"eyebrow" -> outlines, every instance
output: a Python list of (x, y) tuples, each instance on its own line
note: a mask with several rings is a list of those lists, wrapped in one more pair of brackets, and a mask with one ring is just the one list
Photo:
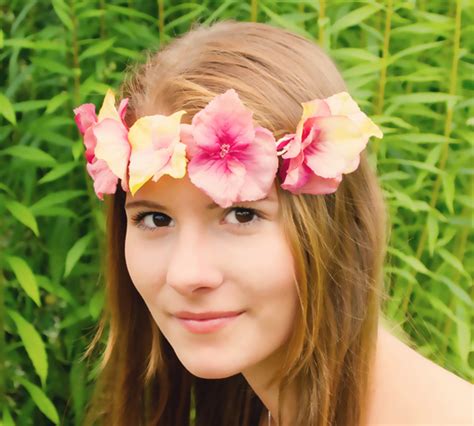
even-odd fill
[[(125, 209), (129, 209), (133, 208), (142, 207), (158, 209), (166, 210), (166, 207), (156, 202), (149, 200), (138, 200), (134, 201), (130, 201), (125, 205)], [(211, 210), (221, 207), (215, 203), (211, 203), (205, 207), (206, 209)], [(254, 202), (273, 201), (273, 198), (267, 197), (266, 198), (254, 201)], [(246, 203), (245, 201), (241, 203)]]

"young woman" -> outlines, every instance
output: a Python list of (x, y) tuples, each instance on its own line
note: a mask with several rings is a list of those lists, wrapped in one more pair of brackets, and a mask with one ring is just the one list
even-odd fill
[(295, 34), (265, 24), (227, 22), (196, 28), (149, 57), (145, 65), (132, 70), (121, 91), (124, 98), (116, 110), (112, 92), (108, 93), (98, 117), (91, 103), (75, 109), (77, 123), (84, 137), (88, 170), (99, 198), (108, 193), (107, 311), (99, 335), (107, 329), (108, 339), (98, 383), (86, 424), (123, 425), (212, 426), (273, 425), (285, 426), (395, 424), (470, 424), (471, 385), (417, 354), (381, 326), (382, 268), (385, 246), (385, 210), (379, 187), (363, 151), (370, 137), (383, 137), (379, 128), (356, 106), (332, 60), (316, 45)]

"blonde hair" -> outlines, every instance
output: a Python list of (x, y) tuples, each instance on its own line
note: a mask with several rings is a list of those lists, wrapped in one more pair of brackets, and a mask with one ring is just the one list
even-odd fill
[[(294, 332), (289, 340), (286, 361), (275, 378), (280, 384), (280, 399), (289, 383), (296, 382), (300, 387), (297, 418), (291, 424), (297, 426), (320, 425), (363, 425), (366, 413), (370, 367), (373, 363), (382, 291), (381, 271), (385, 246), (385, 208), (376, 179), (363, 154), (359, 168), (345, 177), (336, 193), (324, 196), (294, 194), (278, 189), (282, 218), (297, 270), (297, 288), (300, 306)], [(182, 122), (187, 122), (215, 96), (233, 87), (245, 105), (254, 112), (254, 121), (274, 132), (276, 138), (294, 131), (302, 112), (301, 103), (316, 98), (323, 98), (347, 89), (336, 66), (320, 47), (300, 36), (265, 24), (224, 21), (208, 27), (198, 26), (155, 53), (149, 55), (145, 64), (132, 68), (122, 88), (122, 96), (130, 99), (126, 120), (130, 126), (139, 116), (187, 110)], [(219, 380), (206, 380), (192, 376), (179, 361), (153, 320), (128, 275), (124, 255), (126, 220), (124, 209), (125, 193), (118, 187), (117, 194), (107, 199), (107, 220), (106, 311), (95, 341), (107, 330), (108, 336), (99, 377), (86, 422), (128, 426), (132, 424), (177, 426), (190, 424), (190, 411), (194, 410), (196, 426), (235, 426), (256, 424), (265, 408), (241, 375)]]

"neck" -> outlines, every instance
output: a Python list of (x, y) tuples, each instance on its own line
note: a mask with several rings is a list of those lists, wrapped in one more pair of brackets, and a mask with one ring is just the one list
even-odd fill
[[(296, 385), (292, 385), (286, 389), (283, 400), (281, 402), (281, 406), (279, 406), (279, 383), (270, 384), (270, 381), (277, 369), (277, 367), (281, 365), (278, 357), (271, 357), (259, 364), (243, 372), (245, 378), (256, 394), (260, 399), (266, 408), (262, 414), (259, 426), (269, 426), (268, 413), (271, 412), (271, 426), (292, 426), (296, 417), (297, 398), (298, 392)], [(281, 423), (277, 424), (279, 411), (281, 416)]]

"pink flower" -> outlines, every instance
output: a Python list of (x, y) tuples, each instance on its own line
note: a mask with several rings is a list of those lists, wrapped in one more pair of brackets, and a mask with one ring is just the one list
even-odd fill
[(279, 172), (282, 182), (281, 187), (294, 193), (326, 194), (335, 192), (342, 179), (342, 175), (350, 173), (357, 169), (360, 159), (360, 154), (365, 148), (371, 136), (382, 137), (382, 132), (359, 108), (356, 103), (347, 92), (341, 92), (325, 99), (317, 99), (302, 104), (303, 108), (303, 115), (297, 127), (296, 134), (287, 135), (277, 141), (277, 147), (284, 160)]
[(165, 174), (169, 175), (175, 178), (182, 178), (186, 172), (186, 145), (180, 142), (180, 120), (185, 111), (179, 111), (169, 116), (159, 115), (147, 116), (141, 117), (134, 123), (130, 129), (128, 137), (132, 148), (132, 152), (130, 157), (129, 174), (130, 179), (129, 184), (131, 194), (134, 195), (150, 178), (155, 182)]
[(217, 96), (202, 110), (193, 117), (191, 125), (181, 124), (181, 139), (187, 146), (187, 151), (190, 158), (188, 169), (190, 179), (194, 185), (201, 189), (218, 204), (225, 209), (237, 201), (254, 201), (265, 197), (268, 193), (274, 180), (278, 166), (278, 161), (275, 139), (270, 131), (262, 127), (254, 127), (252, 118), (253, 114), (243, 105), (234, 89), (229, 89), (224, 94)]
[(103, 104), (97, 117), (94, 104), (83, 104), (74, 110), (76, 123), (81, 133), (84, 137), (84, 144), (86, 148), (85, 156), (88, 163), (87, 170), (94, 182), (94, 189), (98, 197), (103, 201), (103, 194), (114, 194), (120, 177), (123, 190), (128, 192), (127, 171), (130, 154), (130, 145), (128, 141), (128, 130), (124, 120), (128, 99), (123, 99), (120, 103), (118, 111), (115, 107), (115, 99), (113, 91), (109, 89), (106, 94)]

